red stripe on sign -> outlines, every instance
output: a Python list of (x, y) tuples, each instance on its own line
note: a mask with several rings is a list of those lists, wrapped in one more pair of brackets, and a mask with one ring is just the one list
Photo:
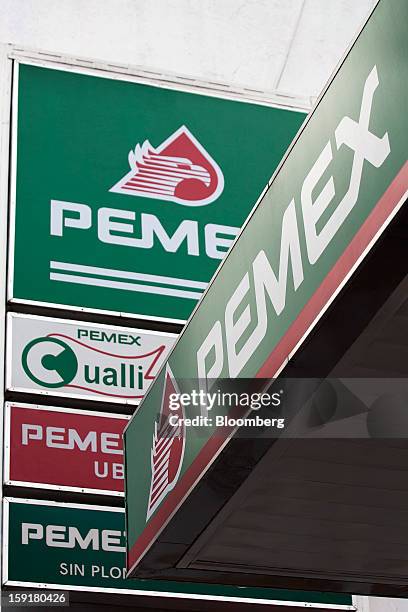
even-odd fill
[(146, 353), (131, 355), (125, 355), (104, 351), (80, 341), (65, 334), (59, 333), (51, 333), (46, 337), (60, 337), (75, 343), (83, 347), (96, 352), (107, 356), (114, 357), (120, 359), (124, 359), (133, 360), (145, 358), (159, 353), (159, 357), (165, 349), (165, 345), (160, 345), (156, 348)]
[(285, 335), (278, 343), (257, 374), (258, 378), (271, 378), (277, 372), (287, 357), (293, 350), (306, 331), (313, 323), (317, 315), (327, 303), (373, 239), (398, 204), (408, 188), (408, 163), (407, 161), (396, 177), (345, 250), (301, 312), (289, 328)]
[[(323, 281), (261, 367), (256, 376), (260, 378), (272, 378), (285, 362), (291, 352), (316, 320), (319, 314), (369, 245), (400, 203), (408, 188), (408, 161), (402, 167), (364, 223)], [(127, 554), (127, 563), (128, 571), (132, 571), (177, 510), (181, 504), (226, 444), (228, 435), (233, 429), (224, 427), (221, 434), (218, 429), (205, 445), (164, 501), (130, 550)]]

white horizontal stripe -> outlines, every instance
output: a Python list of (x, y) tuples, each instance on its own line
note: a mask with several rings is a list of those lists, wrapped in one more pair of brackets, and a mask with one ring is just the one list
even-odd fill
[(167, 486), (168, 480), (168, 476), (169, 460), (168, 460), (166, 465), (164, 465), (163, 469), (158, 474), (154, 473), (154, 482), (151, 484), (153, 485), (152, 490), (152, 498), (154, 497), (156, 493), (156, 489), (162, 489), (162, 484), (160, 487), (158, 483), (156, 486), (156, 481), (158, 482), (163, 480), (164, 478), (164, 482)]
[(141, 285), (130, 283), (117, 281), (113, 281), (88, 277), (84, 277), (67, 274), (50, 273), (50, 279), (53, 280), (76, 284), (99, 286), (137, 292), (158, 294), (197, 300), (201, 297), (202, 293), (190, 291), (145, 285)]
[(166, 457), (166, 461), (156, 470), (154, 470), (154, 481), (152, 484), (152, 494), (157, 487), (157, 483), (164, 477), (168, 478), (168, 474), (170, 462), (170, 452), (169, 452)]
[(152, 455), (152, 460), (154, 468), (154, 471), (158, 470), (169, 456), (171, 448), (171, 440), (169, 445), (168, 443), (167, 446), (163, 449), (162, 450), (159, 455), (155, 454)]
[[(183, 178), (195, 178), (202, 181), (205, 179), (210, 181), (210, 177), (209, 173), (199, 174), (191, 170), (183, 169), (176, 169), (168, 172), (168, 176)], [(138, 167), (138, 173), (135, 174), (136, 177), (138, 174), (151, 169), (150, 168)], [(152, 172), (158, 173), (158, 170), (152, 168)]]
[(141, 273), (130, 272), (100, 267), (89, 266), (64, 262), (50, 261), (50, 268), (61, 271), (79, 272), (98, 275), (101, 276), (111, 276), (117, 278), (136, 280), (149, 282), (157, 284), (166, 284), (199, 289), (203, 290), (207, 287), (207, 283), (186, 279)]
[[(153, 497), (156, 490), (162, 485), (163, 481), (163, 480), (168, 481), (168, 470), (165, 471), (157, 475), (155, 471), (154, 471), (153, 475), (152, 490), (152, 497)], [(170, 453), (168, 453), (167, 460), (167, 468), (169, 465), (169, 461)]]
[(158, 466), (154, 468), (154, 480), (156, 481), (160, 478), (162, 477), (163, 473), (167, 474), (167, 470), (169, 466), (170, 451), (166, 455), (165, 460)]
[(187, 172), (195, 176), (199, 179), (205, 178), (209, 179), (210, 175), (207, 171), (201, 172), (190, 170), (179, 169), (173, 170), (169, 168), (163, 167), (154, 167), (149, 164), (149, 166), (143, 165), (138, 165), (138, 171), (141, 173), (151, 173), (159, 175), (168, 176), (170, 177), (175, 175), (179, 172)]
[(164, 164), (158, 164), (157, 162), (153, 162), (149, 160), (145, 160), (142, 162), (138, 162), (136, 167), (143, 169), (150, 169), (155, 170), (166, 171), (171, 173), (180, 172), (188, 172), (196, 174), (198, 176), (209, 175), (209, 171), (205, 168), (199, 169), (194, 168), (189, 164), (180, 164), (176, 165)]
[(159, 155), (149, 154), (143, 156), (142, 159), (144, 161), (148, 161), (152, 160), (156, 163), (164, 164), (169, 165), (176, 166), (181, 163), (185, 164), (189, 164), (192, 162), (186, 158), (181, 158)]
[(155, 463), (156, 467), (161, 464), (162, 460), (162, 455), (166, 453), (171, 446), (175, 437), (179, 434), (179, 429), (175, 429), (174, 431), (165, 438), (163, 443), (159, 449), (154, 451), (153, 459)]
[(142, 162), (138, 162), (137, 167), (145, 169), (152, 169), (170, 172), (173, 173), (177, 171), (183, 172), (190, 172), (195, 174), (198, 176), (203, 176), (209, 175), (208, 170), (204, 168), (200, 170), (193, 168), (182, 168), (181, 165), (190, 165), (188, 164), (180, 164), (176, 165), (166, 164), (161, 163), (159, 164), (155, 161), (153, 162), (146, 159)]
[(167, 181), (174, 181), (178, 180), (174, 172), (163, 172), (163, 170), (158, 170), (155, 168), (148, 168), (142, 167), (144, 168), (138, 168), (134, 178), (136, 178), (139, 176), (149, 176), (157, 178), (162, 178)]
[[(153, 495), (152, 496), (149, 501), (149, 509), (151, 506), (153, 510), (155, 510), (159, 504), (165, 493), (167, 489), (168, 484), (168, 481)], [(152, 506), (150, 505), (153, 504)]]
[[(167, 488), (169, 483), (168, 476), (167, 476), (162, 480), (161, 484), (154, 489), (152, 489), (150, 500), (150, 504), (155, 504), (158, 499), (163, 495), (163, 493)], [(154, 487), (154, 482), (153, 485)]]
[(141, 160), (137, 160), (137, 164), (153, 164), (163, 166), (174, 167), (176, 168), (182, 165), (187, 166), (194, 165), (199, 167), (191, 171), (198, 173), (208, 173), (207, 169), (197, 164), (193, 164), (192, 160), (184, 159), (170, 158), (166, 158), (162, 156), (144, 156)]
[(143, 182), (149, 184), (153, 183), (157, 183), (165, 188), (174, 187), (181, 180), (177, 177), (163, 177), (163, 179), (160, 175), (152, 174), (148, 174), (144, 172), (140, 172), (127, 182), (129, 183), (136, 183)]
[(160, 457), (168, 445), (169, 441), (171, 442), (172, 438), (177, 430), (173, 428), (166, 432), (166, 436), (162, 438), (161, 435), (158, 439), (154, 449), (153, 450), (153, 460), (157, 463), (160, 459), (161, 461)]
[(160, 440), (166, 437), (169, 431), (173, 429), (173, 426), (171, 426), (169, 421), (167, 421), (166, 424), (167, 425), (160, 430), (159, 431), (157, 435), (157, 446), (159, 446), (160, 442)]
[(174, 195), (174, 188), (167, 188), (155, 186), (148, 187), (138, 183), (139, 182), (132, 183), (128, 182), (123, 186), (123, 190), (124, 189), (130, 190), (134, 192), (139, 191), (145, 193), (156, 193), (159, 195)]
[(152, 171), (147, 171), (146, 169), (142, 169), (130, 179), (131, 181), (136, 180), (142, 178), (147, 181), (154, 180), (162, 182), (164, 184), (174, 184), (179, 182), (179, 178), (171, 174), (163, 174), (162, 172)]
[(162, 434), (160, 434), (160, 437), (157, 442), (156, 446), (154, 450), (154, 456), (155, 460), (163, 451), (164, 453), (164, 448), (167, 447), (169, 440), (171, 441), (178, 431), (178, 428), (175, 428), (169, 425), (169, 428)]

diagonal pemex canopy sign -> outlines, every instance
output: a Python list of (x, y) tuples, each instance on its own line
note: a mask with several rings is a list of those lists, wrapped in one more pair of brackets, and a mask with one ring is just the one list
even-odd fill
[(403, 26), (408, 20), (408, 3), (404, 0), (380, 0), (289, 150), (193, 314), (161, 371), (125, 432), (128, 569), (131, 576), (138, 562), (226, 443), (228, 431), (216, 436), (215, 426), (196, 436), (193, 428), (181, 429), (173, 439), (170, 457), (177, 465), (170, 465), (160, 484), (154, 476), (154, 445), (157, 450), (162, 424), (156, 425), (157, 407), (162, 405), (162, 418), (166, 411), (170, 384), (181, 392), (184, 378), (272, 377), (277, 375), (405, 201), (407, 195), (408, 167), (406, 152), (408, 75), (408, 40)]

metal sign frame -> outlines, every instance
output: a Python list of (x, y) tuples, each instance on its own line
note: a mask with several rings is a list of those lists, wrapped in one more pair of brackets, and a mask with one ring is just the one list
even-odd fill
[(177, 340), (178, 334), (171, 332), (164, 332), (153, 330), (134, 328), (125, 326), (115, 325), (100, 324), (93, 321), (82, 321), (76, 320), (42, 316), (43, 315), (31, 315), (13, 312), (8, 312), (7, 317), (6, 356), (5, 362), (6, 366), (5, 386), (8, 391), (27, 393), (37, 395), (67, 398), (75, 400), (79, 399), (88, 401), (115, 404), (123, 404), (133, 406), (138, 406), (141, 400), (137, 399), (130, 399), (118, 397), (102, 396), (94, 397), (79, 393), (71, 394), (58, 392), (58, 388), (54, 388), (50, 390), (30, 388), (30, 389), (12, 386), (12, 362), (13, 346), (11, 328), (13, 318), (18, 319), (25, 319), (45, 321), (49, 320), (51, 323), (55, 323), (79, 325), (86, 327), (101, 329), (105, 328), (115, 330), (122, 330), (128, 332), (144, 334), (155, 336), (166, 336)]
[(4, 485), (23, 487), (33, 489), (44, 489), (58, 491), (78, 492), (78, 493), (108, 496), (124, 498), (124, 492), (75, 486), (62, 485), (14, 480), (10, 479), (10, 436), (11, 432), (10, 428), (11, 412), (12, 407), (20, 407), (33, 410), (42, 411), (46, 410), (52, 412), (73, 414), (114, 419), (121, 419), (126, 421), (130, 419), (130, 415), (126, 415), (111, 413), (69, 408), (65, 408), (24, 403), (20, 402), (11, 402), (9, 401), (4, 403), (4, 423), (3, 472), (3, 479)]
[[(1, 258), (4, 263), (1, 268), (0, 275), (0, 404), (3, 404), (5, 360), (5, 320), (7, 284), (7, 274), (6, 265), (8, 253), (7, 237), (8, 209), (8, 201), (9, 189), (8, 185), (10, 157), (9, 153), (10, 141), (10, 116), (12, 89), (12, 64), (7, 58), (6, 46), (0, 43), (0, 248)], [(2, 500), (3, 494), (1, 488), (0, 493), (0, 534), (2, 529)], [(3, 419), (0, 418), (0, 440), (3, 440)], [(3, 467), (2, 463), (3, 457), (0, 451), (0, 472), (2, 473)], [(0, 554), (0, 574), (2, 571), (3, 560)], [(2, 588), (0, 583), (0, 593)]]
[(124, 594), (128, 595), (153, 597), (158, 598), (207, 601), (217, 603), (226, 602), (240, 604), (254, 604), (272, 606), (301, 607), (312, 609), (355, 611), (355, 605), (328, 604), (308, 602), (294, 602), (282, 600), (275, 600), (196, 594), (168, 592), (148, 591), (140, 589), (121, 589), (98, 587), (86, 587), (71, 585), (47, 583), (35, 583), (27, 581), (8, 580), (8, 556), (9, 548), (8, 544), (9, 522), (9, 504), (14, 503), (72, 508), (83, 510), (114, 512), (124, 514), (124, 509), (114, 507), (72, 503), (63, 503), (51, 501), (6, 497), (4, 501), (3, 541), (2, 552), (4, 562), (2, 580), (5, 586), (47, 589), (60, 589), (87, 592)]
[(10, 173), (10, 212), (8, 248), (9, 265), (7, 279), (7, 298), (10, 303), (39, 306), (45, 308), (68, 309), (72, 311), (101, 314), (167, 323), (180, 324), (186, 323), (187, 319), (172, 318), (63, 304), (22, 299), (13, 297), (14, 261), (17, 173), (17, 129), (19, 68), (20, 64), (47, 68), (48, 69), (81, 74), (151, 86), (161, 89), (168, 89), (205, 96), (297, 112), (308, 112), (312, 106), (310, 98), (303, 98), (275, 93), (266, 93), (247, 89), (233, 88), (222, 83), (216, 84), (181, 76), (163, 74), (140, 70), (127, 66), (121, 66), (105, 63), (36, 51), (26, 51), (9, 45), (8, 58), (12, 63), (13, 87), (11, 104), (12, 108)]

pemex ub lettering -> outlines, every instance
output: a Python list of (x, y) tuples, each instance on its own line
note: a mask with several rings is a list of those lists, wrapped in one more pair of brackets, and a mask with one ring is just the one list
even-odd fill
[[(93, 472), (97, 479), (105, 479), (110, 477), (114, 480), (124, 480), (122, 437), (119, 433), (107, 431), (81, 431), (73, 427), (63, 427), (51, 425), (46, 426), (40, 423), (27, 423), (21, 422), (21, 446), (40, 446), (46, 449), (56, 449), (64, 451), (74, 451), (84, 453), (88, 456), (93, 454), (104, 457), (103, 461), (96, 459), (91, 462)], [(87, 473), (90, 464), (84, 458), (83, 463), (83, 473)], [(116, 458), (120, 461), (111, 461)]]

